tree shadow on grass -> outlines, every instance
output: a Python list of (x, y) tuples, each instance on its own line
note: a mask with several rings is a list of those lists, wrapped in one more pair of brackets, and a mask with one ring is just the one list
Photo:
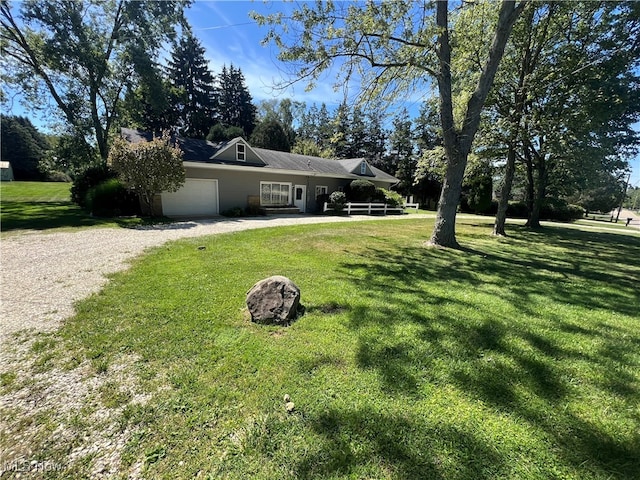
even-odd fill
[[(602, 475), (617, 478), (640, 478), (640, 465), (630, 459), (637, 458), (640, 444), (611, 436), (613, 425), (597, 425), (566, 409), (584, 387), (608, 397), (616, 396), (631, 412), (638, 399), (637, 377), (628, 371), (640, 368), (636, 352), (640, 349), (639, 331), (602, 321), (586, 323), (554, 316), (550, 303), (572, 306), (583, 311), (597, 311), (612, 318), (616, 315), (637, 316), (640, 306), (638, 283), (640, 243), (636, 237), (553, 229), (542, 233), (520, 230), (518, 237), (501, 242), (483, 243), (462, 251), (437, 250), (408, 245), (396, 251), (377, 246), (341, 265), (345, 280), (368, 297), (372, 303), (350, 310), (350, 327), (358, 333), (356, 362), (361, 368), (377, 371), (381, 389), (392, 396), (420, 398), (422, 385), (452, 385), (469, 397), (507, 414), (522, 418), (543, 435), (550, 437), (559, 457), (579, 474)], [(426, 470), (437, 479), (437, 467), (400, 453), (392, 455), (407, 474)], [(348, 427), (353, 420), (334, 411), (329, 423), (317, 422), (316, 428), (330, 437), (336, 431)], [(475, 304), (465, 292), (492, 295), (501, 306)], [(474, 461), (492, 463), (492, 445), (481, 443)], [(366, 437), (377, 439), (388, 434), (388, 428), (364, 427)], [(573, 371), (586, 362), (592, 374)], [(462, 445), (470, 440), (458, 438), (451, 440)], [(518, 311), (518, 320), (514, 322), (509, 312)], [(586, 344), (595, 344), (598, 348), (582, 348)], [(408, 336), (406, 330), (418, 333)]]
[[(392, 478), (412, 479), (426, 478), (433, 479), (455, 478), (464, 479), (480, 479), (497, 478), (505, 474), (505, 459), (494, 449), (467, 429), (444, 423), (432, 424), (428, 420), (411, 414), (401, 415), (379, 412), (369, 408), (340, 410), (331, 409), (312, 416), (307, 420), (313, 431), (320, 435), (321, 440), (315, 449), (304, 457), (294, 468), (295, 478), (335, 478), (339, 476), (349, 476), (353, 478), (368, 478), (367, 469), (376, 472), (387, 471)], [(452, 471), (456, 471), (455, 476), (451, 476)]]

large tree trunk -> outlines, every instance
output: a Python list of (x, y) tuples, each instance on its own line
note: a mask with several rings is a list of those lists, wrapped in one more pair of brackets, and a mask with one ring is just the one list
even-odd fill
[(455, 233), (455, 219), (462, 189), (462, 181), (467, 162), (468, 151), (465, 155), (460, 154), (457, 159), (453, 160), (448, 156), (447, 169), (438, 207), (434, 229), (430, 242), (433, 245), (455, 248), (459, 247)]
[[(529, 156), (531, 166), (528, 174), (529, 188), (528, 202), (529, 210), (528, 220), (526, 226), (530, 228), (542, 228), (540, 221), (540, 214), (544, 200), (546, 197), (547, 175), (545, 154), (537, 151), (530, 145), (526, 148), (535, 158), (535, 163)], [(541, 137), (539, 141), (544, 145), (544, 139)], [(538, 174), (534, 176), (534, 167)]]
[(494, 79), (508, 39), (516, 20), (527, 2), (522, 1), (516, 6), (515, 1), (503, 1), (500, 9), (497, 27), (487, 59), (475, 90), (468, 101), (462, 129), (456, 130), (453, 113), (451, 65), (451, 48), (448, 31), (448, 1), (438, 1), (436, 5), (436, 24), (442, 30), (438, 38), (438, 56), (440, 71), (437, 78), (440, 98), (440, 113), (444, 147), (447, 158), (447, 168), (433, 232), (429, 243), (436, 246), (458, 248), (455, 232), (456, 212), (462, 188), (463, 177), (472, 143), (479, 126), (481, 112)]
[(515, 162), (516, 156), (515, 145), (511, 143), (508, 150), (507, 157), (507, 162), (505, 168), (505, 173), (504, 182), (501, 189), (501, 195), (498, 204), (498, 210), (496, 216), (493, 233), (493, 235), (500, 236), (506, 236), (505, 226), (509, 199), (511, 192), (515, 170)]
[(540, 215), (543, 203), (546, 196), (546, 167), (544, 161), (540, 161), (538, 167), (538, 173), (533, 191), (532, 207), (530, 211), (528, 220), (526, 226), (530, 228), (542, 228), (540, 221)]

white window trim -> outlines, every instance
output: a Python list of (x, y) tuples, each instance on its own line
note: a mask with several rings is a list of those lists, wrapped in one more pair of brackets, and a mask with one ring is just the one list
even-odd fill
[[(260, 182), (260, 206), (284, 206), (293, 204), (292, 193), (293, 188), (292, 183), (288, 182), (263, 181)], [(280, 186), (284, 185), (288, 187), (288, 199), (287, 203), (277, 203), (269, 202), (267, 203), (263, 201), (263, 186), (266, 185), (276, 185), (276, 184)]]
[(322, 185), (317, 185), (315, 188), (315, 196), (316, 198), (324, 194), (327, 194), (328, 192), (328, 186)]
[[(239, 161), (246, 161), (246, 146), (242, 143), (236, 143), (236, 160)], [(242, 151), (240, 151), (240, 147), (242, 147)]]
[(362, 175), (366, 175), (367, 173), (367, 165), (365, 161), (362, 161), (360, 167), (360, 174)]

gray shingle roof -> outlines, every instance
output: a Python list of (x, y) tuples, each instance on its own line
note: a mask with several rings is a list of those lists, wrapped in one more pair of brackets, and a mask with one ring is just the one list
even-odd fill
[[(229, 164), (253, 166), (259, 168), (307, 172), (342, 178), (368, 178), (397, 184), (398, 179), (369, 164), (370, 169), (376, 177), (358, 175), (359, 171), (358, 167), (364, 159), (345, 159), (337, 160), (251, 147), (256, 154), (264, 161), (266, 165), (249, 164), (242, 162), (215, 159), (211, 158), (231, 142), (213, 143), (205, 140), (191, 139), (172, 136), (182, 151), (184, 161), (217, 164)], [(150, 141), (153, 137), (150, 133), (142, 132), (137, 130), (122, 128), (121, 133), (123, 138), (132, 143), (137, 143), (143, 141)]]

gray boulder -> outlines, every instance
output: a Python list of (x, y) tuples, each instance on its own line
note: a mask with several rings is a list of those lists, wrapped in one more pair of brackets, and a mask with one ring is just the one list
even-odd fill
[(273, 276), (257, 282), (247, 293), (246, 303), (253, 322), (264, 324), (288, 325), (304, 310), (300, 303), (300, 290), (291, 280), (283, 276)]

